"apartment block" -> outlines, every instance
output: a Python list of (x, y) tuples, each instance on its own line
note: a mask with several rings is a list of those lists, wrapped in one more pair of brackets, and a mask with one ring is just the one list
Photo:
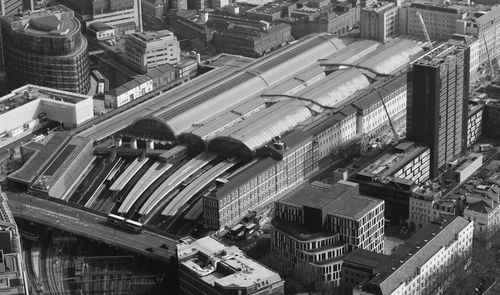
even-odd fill
[(378, 2), (372, 6), (365, 7), (361, 9), (360, 24), (360, 31), (362, 39), (372, 39), (384, 43), (391, 37), (397, 35), (399, 26), (398, 21), (399, 21), (398, 12), (399, 8), (394, 2)]
[[(453, 272), (456, 267), (463, 267), (463, 265), (455, 263), (458, 258), (467, 258), (472, 245), (473, 231), (473, 223), (461, 217), (455, 217), (428, 224), (418, 231), (409, 239), (401, 245), (390, 255), (372, 255), (365, 251), (357, 250), (345, 258), (345, 263), (343, 267), (343, 277), (347, 282), (345, 286), (348, 291), (352, 285), (360, 283), (351, 290), (353, 295), (385, 295), (408, 294), (412, 295), (423, 294), (442, 294), (453, 277)], [(359, 274), (366, 279), (362, 281), (359, 278)]]
[(357, 184), (340, 180), (337, 184), (331, 185), (315, 182), (302, 187), (275, 202), (274, 217), (271, 227), (271, 251), (273, 260), (277, 263), (278, 270), (287, 276), (300, 280), (306, 284), (314, 284), (317, 288), (338, 286), (341, 278), (341, 268), (343, 256), (354, 249), (359, 248), (381, 253), (384, 247), (384, 202), (376, 199), (367, 197), (359, 194), (359, 188)]
[(127, 36), (125, 46), (125, 58), (129, 65), (137, 71), (141, 73), (145, 73), (156, 67), (166, 64), (176, 65), (180, 60), (180, 46), (176, 36), (170, 30), (162, 30), (160, 31), (156, 31), (138, 32)]

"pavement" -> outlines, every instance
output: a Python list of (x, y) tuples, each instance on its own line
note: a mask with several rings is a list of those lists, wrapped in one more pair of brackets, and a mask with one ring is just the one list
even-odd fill
[[(6, 192), (9, 206), (15, 218), (23, 219), (55, 228), (61, 230), (102, 242), (109, 245), (121, 248), (157, 259), (169, 262), (171, 257), (176, 256), (176, 249), (177, 241), (161, 235), (145, 230), (140, 234), (129, 233), (113, 227), (108, 224), (106, 217), (73, 207), (69, 206), (26, 194), (20, 193)], [(160, 248), (164, 243), (169, 249)], [(152, 248), (152, 252), (147, 249)]]

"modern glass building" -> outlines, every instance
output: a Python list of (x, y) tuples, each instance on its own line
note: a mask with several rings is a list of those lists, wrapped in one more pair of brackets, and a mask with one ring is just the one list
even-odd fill
[(2, 17), (0, 21), (2, 33), (5, 68), (8, 80), (17, 85), (31, 84), (43, 86), (79, 93), (88, 93), (90, 86), (90, 78), (87, 40), (80, 33), (81, 24), (74, 16), (73, 11), (61, 4), (47, 9), (34, 12)]

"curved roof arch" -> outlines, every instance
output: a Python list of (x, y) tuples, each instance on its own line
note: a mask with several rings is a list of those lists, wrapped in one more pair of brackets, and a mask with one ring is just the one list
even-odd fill
[(253, 153), (260, 147), (273, 140), (274, 137), (280, 136), (296, 127), (299, 124), (310, 118), (312, 115), (311, 111), (300, 101), (283, 101), (275, 104), (267, 109), (262, 111), (251, 117), (244, 120), (225, 130), (218, 136), (209, 142), (208, 150), (222, 154), (225, 154), (222, 142), (227, 142), (228, 147), (232, 152), (237, 141), (239, 150)]
[(301, 92), (298, 93), (297, 96), (313, 101), (321, 106), (328, 107), (336, 107), (350, 96), (360, 90), (370, 85), (370, 82), (366, 76), (362, 74), (360, 70), (353, 68), (349, 69), (339, 70), (323, 79), (323, 82), (316, 83), (312, 88), (307, 88)]
[(126, 130), (127, 135), (134, 137), (146, 138), (150, 139), (163, 140), (172, 140), (176, 139), (175, 133), (171, 127), (164, 121), (158, 118), (151, 116), (146, 116), (135, 120)]
[(413, 41), (408, 39), (400, 39), (393, 42), (391, 42), (378, 48), (373, 55), (368, 56), (358, 64), (358, 66), (370, 69), (374, 72), (387, 75), (392, 73), (399, 68), (409, 63), (412, 57), (413, 56), (423, 51), (423, 48)]
[(236, 157), (239, 159), (246, 160), (248, 161), (253, 159), (255, 155), (254, 151), (251, 150), (245, 143), (238, 139), (227, 136), (223, 136), (221, 137), (217, 137), (213, 139), (208, 143), (207, 150), (210, 152), (221, 155), (229, 157)]

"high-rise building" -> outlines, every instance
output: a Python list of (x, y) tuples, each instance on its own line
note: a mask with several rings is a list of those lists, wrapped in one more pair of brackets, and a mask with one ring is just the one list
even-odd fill
[(431, 178), (438, 176), (441, 169), (449, 162), (464, 151), (466, 147), (468, 111), (469, 77), (469, 50), (466, 46), (447, 44), (443, 44), (419, 58), (411, 64), (408, 76), (407, 133), (407, 139), (414, 141), (424, 143), (431, 149), (430, 162), (430, 174)]
[(295, 192), (275, 202), (275, 217), (272, 222), (271, 231), (271, 253), (280, 273), (297, 279), (306, 284), (314, 284), (318, 289), (338, 286), (341, 278), (342, 258), (349, 252), (357, 248), (365, 249), (379, 253), (383, 253), (384, 243), (384, 201), (364, 196), (359, 194), (359, 186), (355, 183), (341, 180), (333, 186), (316, 182), (305, 186)]
[(127, 36), (125, 46), (125, 58), (131, 67), (140, 72), (144, 73), (156, 67), (166, 64), (176, 65), (180, 60), (180, 46), (176, 36), (169, 30), (138, 32)]
[(75, 11), (75, 15), (81, 20), (85, 28), (96, 22), (101, 22), (113, 26), (116, 30), (116, 34), (132, 33), (136, 31), (142, 31), (142, 9), (140, 0), (59, 0), (58, 2), (67, 6)]
[(89, 90), (90, 86), (88, 51), (86, 38), (82, 36), (80, 23), (74, 16), (73, 11), (62, 5), (58, 5), (46, 9), (17, 15), (5, 16), (0, 19), (5, 67), (7, 78), (14, 84), (20, 85), (31, 84), (49, 87), (67, 91), (86, 94)]

